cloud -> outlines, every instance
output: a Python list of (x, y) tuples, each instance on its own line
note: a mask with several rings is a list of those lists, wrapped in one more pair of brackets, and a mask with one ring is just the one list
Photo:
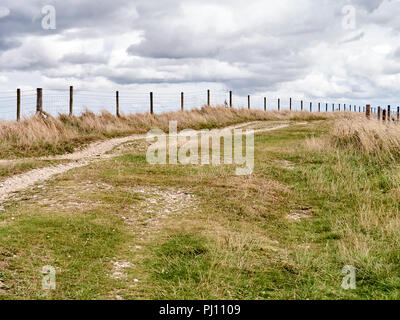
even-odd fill
[(10, 14), (10, 10), (6, 7), (4, 7), (0, 6), (0, 19), (3, 18), (7, 17)]
[(360, 32), (362, 33), (357, 34), (346, 40), (339, 42), (342, 44), (348, 43), (360, 40), (364, 37), (365, 33), (364, 32)]
[(88, 54), (80, 52), (74, 52), (76, 53), (71, 53), (64, 55), (60, 61), (61, 62), (63, 62), (71, 64), (101, 64), (107, 64), (108, 60), (107, 56), (101, 54), (95, 55)]
[[(381, 0), (326, 1), (314, 0), (283, 0), (276, 2), (257, 0), (244, 2), (239, 0), (202, 1), (184, 0), (155, 1), (151, 0), (105, 0), (91, 1), (87, 0), (51, 1), (57, 11), (57, 29), (50, 31), (41, 29), (43, 1), (37, 0), (21, 3), (14, 0), (2, 0), (2, 6), (8, 10), (0, 10), (0, 26), (0, 71), (7, 72), (8, 85), (21, 85), (21, 78), (29, 80), (33, 72), (45, 79), (47, 83), (60, 84), (75, 81), (84, 86), (128, 87), (135, 85), (194, 85), (203, 83), (232, 89), (238, 94), (320, 96), (329, 99), (370, 99), (371, 95), (379, 99), (397, 99), (395, 87), (400, 73), (400, 50), (396, 44), (400, 39), (399, 1)], [(356, 30), (345, 30), (342, 25), (343, 16), (342, 7), (350, 4), (356, 7)], [(14, 79), (13, 73), (19, 76)]]
[(23, 44), (19, 41), (15, 39), (7, 39), (5, 38), (1, 39), (0, 37), (0, 53), (3, 51), (5, 51), (16, 48), (22, 45)]

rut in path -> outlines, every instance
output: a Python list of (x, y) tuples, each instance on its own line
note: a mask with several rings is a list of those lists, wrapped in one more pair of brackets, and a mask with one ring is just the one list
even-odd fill
[[(37, 169), (32, 170), (28, 172), (14, 176), (0, 183), (0, 208), (2, 202), (6, 201), (12, 193), (21, 191), (35, 184), (48, 180), (57, 174), (61, 174), (75, 168), (83, 167), (93, 162), (113, 157), (114, 155), (106, 153), (111, 151), (118, 146), (128, 142), (146, 139), (147, 135), (133, 135), (128, 137), (116, 138), (91, 144), (85, 149), (71, 154), (52, 157), (40, 158), (42, 160), (71, 160), (71, 163)], [(269, 128), (258, 129), (253, 132), (257, 133), (278, 130), (289, 126), (289, 124), (283, 124)], [(247, 128), (251, 128), (252, 125), (262, 123), (260, 122), (251, 122), (225, 128), (220, 130)], [(11, 162), (14, 160), (3, 160), (3, 163)], [(297, 123), (304, 125), (305, 123)]]

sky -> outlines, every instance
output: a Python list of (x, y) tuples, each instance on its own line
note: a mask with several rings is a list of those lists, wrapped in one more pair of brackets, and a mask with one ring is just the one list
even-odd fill
[[(21, 88), (28, 91), (40, 87), (46, 90), (67, 88), (71, 85), (82, 90), (111, 93), (115, 90), (142, 93), (153, 91), (171, 95), (183, 91), (194, 94), (207, 89), (217, 92), (232, 90), (237, 97), (245, 97), (249, 94), (274, 99), (278, 97), (333, 102), (399, 104), (400, 72), (400, 0), (246, 0), (221, 0), (217, 1), (201, 0), (112, 0), (26, 1), (0, 0), (0, 92)], [(48, 6), (55, 9), (55, 18)]]

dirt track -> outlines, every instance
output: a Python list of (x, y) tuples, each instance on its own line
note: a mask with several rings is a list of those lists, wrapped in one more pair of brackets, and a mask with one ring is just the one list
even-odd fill
[[(55, 175), (63, 173), (75, 168), (83, 167), (90, 163), (112, 157), (114, 156), (108, 153), (118, 146), (131, 141), (135, 141), (145, 139), (147, 135), (133, 135), (126, 137), (112, 139), (100, 142), (93, 143), (83, 150), (78, 151), (74, 153), (60, 156), (41, 158), (39, 159), (54, 160), (71, 160), (71, 163), (37, 169), (32, 170), (28, 172), (14, 176), (0, 183), (0, 206), (1, 208), (1, 203), (8, 199), (11, 194), (25, 189), (33, 185), (50, 179)], [(220, 130), (235, 129), (252, 129), (253, 126), (261, 122), (251, 122), (222, 129)], [(255, 129), (255, 133), (278, 130), (289, 126), (289, 123), (267, 128)], [(4, 160), (1, 162), (6, 163), (14, 160)], [(305, 123), (297, 123), (300, 124), (307, 124)], [(18, 161), (23, 161), (23, 159)]]

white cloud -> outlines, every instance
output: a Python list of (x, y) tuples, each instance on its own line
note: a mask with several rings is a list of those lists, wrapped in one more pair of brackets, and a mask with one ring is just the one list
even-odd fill
[(0, 6), (0, 19), (6, 17), (10, 14), (10, 10), (6, 7), (4, 7)]

